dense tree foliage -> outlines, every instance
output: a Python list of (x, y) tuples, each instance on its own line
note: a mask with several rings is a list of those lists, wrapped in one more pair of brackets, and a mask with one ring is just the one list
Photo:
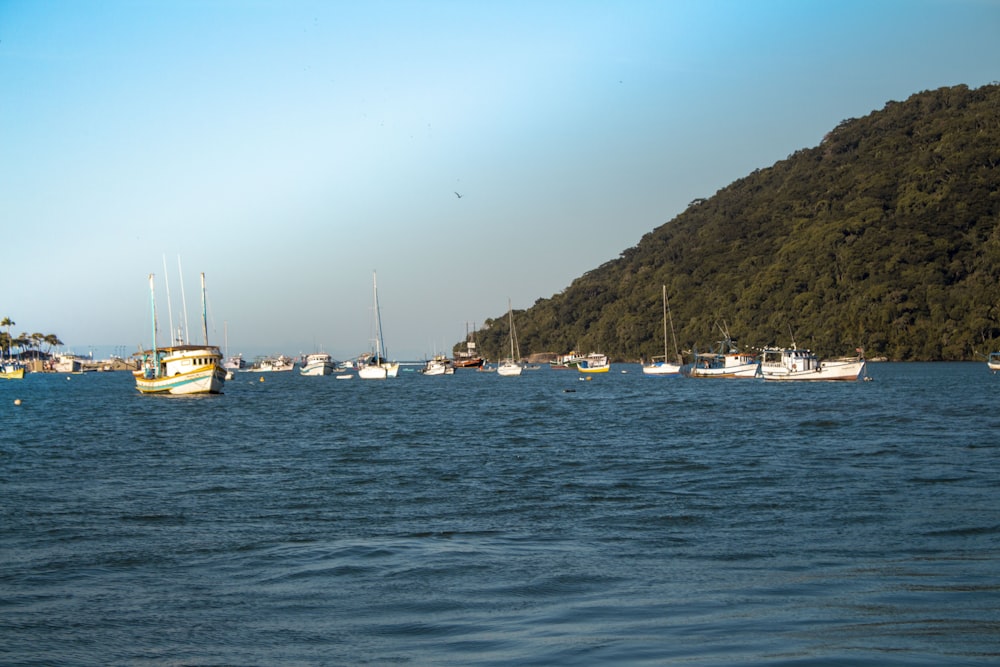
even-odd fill
[[(666, 285), (679, 341), (688, 349), (710, 347), (725, 328), (745, 347), (797, 343), (825, 355), (847, 354), (862, 346), (869, 357), (882, 356), (898, 360), (958, 360), (979, 358), (1000, 345), (1000, 191), (1000, 84), (973, 89), (961, 86), (922, 92), (903, 102), (891, 102), (865, 118), (844, 120), (817, 147), (801, 150), (769, 168), (757, 170), (706, 199), (695, 200), (681, 215), (652, 231), (617, 258), (579, 277), (566, 290), (513, 315), (522, 353), (599, 350), (617, 359), (648, 358), (663, 351), (661, 285)], [(484, 354), (497, 359), (507, 338), (506, 316), (498, 316), (476, 334)]]

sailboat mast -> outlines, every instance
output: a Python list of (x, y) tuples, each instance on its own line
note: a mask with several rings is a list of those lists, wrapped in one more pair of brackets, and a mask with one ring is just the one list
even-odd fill
[(150, 273), (149, 277), (151, 312), (152, 336), (152, 350), (154, 361), (158, 369), (158, 357), (156, 335), (156, 316), (155, 301), (154, 278), (154, 274)]
[(373, 296), (375, 312), (376, 330), (375, 334), (376, 336), (376, 363), (382, 363), (383, 350), (382, 347), (382, 335), (379, 304), (377, 293), (377, 279), (376, 272), (373, 270)]
[(186, 301), (181, 262), (181, 258), (178, 254), (178, 266), (182, 295), (182, 303), (184, 323), (184, 334), (179, 341), (180, 344), (187, 344), (190, 334), (188, 319), (188, 313), (186, 305)]
[(165, 252), (162, 257), (163, 259), (164, 277), (168, 310), (168, 314), (169, 334), (168, 345), (173, 345), (174, 339), (174, 329), (172, 315), (171, 294), (169, 288), (169, 273), (167, 269), (167, 262)]
[(666, 310), (669, 321), (671, 333), (676, 355), (679, 362), (682, 361), (681, 354), (679, 351), (679, 347), (677, 342), (676, 335), (672, 319), (672, 315), (669, 306), (669, 301), (666, 295), (665, 286), (664, 284), (664, 306)]
[(512, 306), (510, 298), (508, 300), (509, 309), (510, 344), (510, 355), (512, 360), (516, 360), (514, 353), (514, 329), (512, 315)]
[(202, 310), (202, 323), (204, 343), (207, 347), (208, 343), (207, 314), (207, 303), (206, 299), (205, 276), (204, 272), (200, 273), (201, 288)]
[(667, 322), (666, 291), (665, 285), (663, 285), (662, 289), (663, 327), (664, 349), (664, 363), (667, 359)]

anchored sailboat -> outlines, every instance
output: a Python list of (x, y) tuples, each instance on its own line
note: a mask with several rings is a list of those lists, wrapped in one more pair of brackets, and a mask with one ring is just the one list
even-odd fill
[(385, 348), (382, 333), (381, 321), (377, 290), (377, 283), (376, 274), (373, 270), (373, 299), (375, 323), (374, 348), (372, 354), (362, 364), (358, 370), (358, 376), (363, 379), (380, 379), (393, 378), (397, 376), (399, 368), (399, 362), (390, 362), (384, 358)]

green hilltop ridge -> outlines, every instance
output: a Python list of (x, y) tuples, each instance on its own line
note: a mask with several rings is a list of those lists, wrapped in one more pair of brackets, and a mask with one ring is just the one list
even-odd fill
[[(765, 169), (759, 169), (705, 199), (697, 199), (671, 221), (644, 235), (638, 244), (573, 281), (565, 290), (515, 314), (515, 325), (522, 352), (602, 351), (617, 360), (633, 360), (663, 353), (662, 285), (666, 285), (673, 323), (681, 350), (709, 349), (727, 329), (742, 348), (798, 344), (825, 356), (841, 356), (863, 347), (867, 356), (898, 360), (975, 360), (1000, 346), (1000, 98), (1000, 84), (971, 89), (962, 85), (917, 93), (904, 102), (892, 101), (864, 118), (844, 120), (814, 148), (803, 149)], [(507, 335), (506, 313), (486, 322), (476, 334), (481, 352), (492, 360), (502, 356)]]

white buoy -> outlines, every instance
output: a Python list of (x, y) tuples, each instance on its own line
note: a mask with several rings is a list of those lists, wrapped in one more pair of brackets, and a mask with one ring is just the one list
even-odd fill
[(14, 400), (14, 405), (16, 406), (20, 406), (21, 404), (21, 399), (18, 398)]

